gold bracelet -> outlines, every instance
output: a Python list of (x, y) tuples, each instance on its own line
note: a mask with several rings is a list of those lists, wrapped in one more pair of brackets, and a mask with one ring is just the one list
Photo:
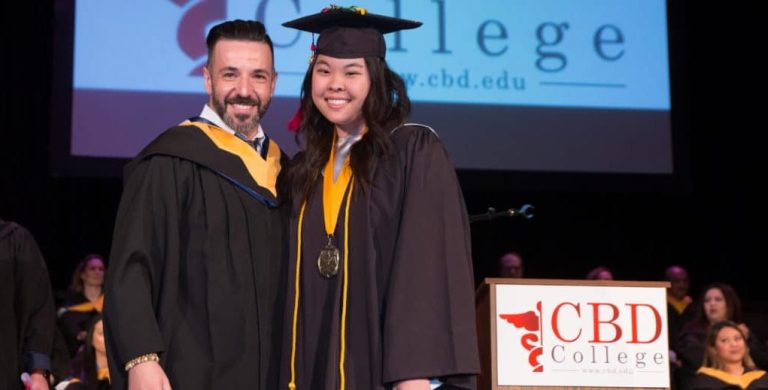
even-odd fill
[(152, 361), (157, 362), (159, 361), (159, 356), (155, 353), (144, 354), (126, 362), (124, 367), (126, 372), (133, 368), (135, 366), (139, 364), (148, 362)]

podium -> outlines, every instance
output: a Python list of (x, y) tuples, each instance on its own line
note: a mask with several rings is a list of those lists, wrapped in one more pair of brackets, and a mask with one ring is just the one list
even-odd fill
[(669, 282), (487, 278), (476, 292), (476, 317), (481, 358), (482, 374), (478, 380), (478, 390), (600, 389), (670, 389), (669, 350), (667, 332), (666, 292)]

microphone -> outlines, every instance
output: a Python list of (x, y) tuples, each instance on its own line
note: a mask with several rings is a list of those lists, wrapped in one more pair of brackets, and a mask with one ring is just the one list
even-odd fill
[(528, 220), (532, 219), (534, 215), (534, 206), (526, 204), (518, 209), (512, 208), (506, 210), (498, 211), (492, 207), (488, 207), (487, 212), (482, 214), (470, 215), (469, 218), (470, 222), (474, 222), (482, 220), (491, 220), (502, 217), (509, 217), (511, 218), (522, 217)]

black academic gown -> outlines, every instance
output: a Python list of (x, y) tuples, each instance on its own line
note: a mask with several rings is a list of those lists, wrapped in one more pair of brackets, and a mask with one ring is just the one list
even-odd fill
[(697, 373), (688, 387), (683, 390), (768, 390), (768, 375), (763, 371), (748, 371), (741, 377), (737, 377), (718, 370), (714, 370), (710, 369), (710, 371)]
[[(677, 354), (676, 345), (678, 337), (684, 325), (689, 322), (694, 318), (695, 312), (694, 308), (697, 303), (689, 303), (685, 308), (682, 313), (678, 312), (676, 308), (668, 301), (667, 306), (668, 336), (669, 347)], [(685, 374), (681, 374), (677, 365), (673, 363), (670, 367), (671, 390), (676, 390), (680, 388), (680, 376)]]
[(43, 257), (34, 239), (26, 229), (12, 222), (0, 220), (0, 389), (18, 389), (23, 388), (20, 376), (23, 371), (29, 368), (50, 368), (49, 357), (52, 349), (55, 326), (55, 315), (50, 281)]
[[(439, 138), (429, 129), (423, 126), (409, 125), (398, 129), (392, 134), (393, 147), (390, 155), (379, 161), (369, 188), (365, 192), (358, 187), (353, 191), (349, 220), (349, 276), (345, 373), (347, 389), (387, 389), (395, 382), (407, 379), (437, 377), (462, 388), (474, 388), (474, 375), (480, 371), (476, 338), (469, 228), (464, 202), (451, 162)], [(303, 225), (296, 368), (297, 390), (327, 390), (339, 388), (340, 323), (342, 300), (344, 224), (346, 201), (342, 204), (334, 236), (342, 258), (338, 275), (329, 279), (318, 273), (317, 256), (327, 242), (322, 213), (322, 177), (316, 185), (305, 212)], [(291, 246), (289, 283), (280, 389), (287, 389), (290, 378), (291, 334), (295, 283), (298, 204), (293, 203), (291, 222)]]
[(276, 197), (255, 182), (243, 163), (245, 158), (219, 149), (205, 133), (193, 126), (180, 126), (163, 133), (126, 167), (125, 186), (117, 217), (107, 278), (104, 309), (105, 333), (113, 388), (127, 389), (124, 362), (143, 354), (159, 352), (161, 363), (174, 389), (276, 389), (284, 285), (283, 285), (287, 208), (276, 207)]
[[(688, 388), (703, 360), (706, 349), (706, 326), (696, 322), (689, 322), (682, 330), (675, 346), (678, 358), (682, 362), (682, 366), (677, 373), (678, 379), (682, 389)], [(760, 336), (756, 334), (753, 327), (750, 327), (751, 331), (747, 343), (750, 350), (750, 355), (758, 369), (763, 369), (768, 366), (768, 349)]]
[(85, 303), (90, 301), (81, 293), (69, 292), (62, 302), (62, 307), (59, 311), (58, 326), (65, 342), (69, 353), (68, 358), (74, 357), (82, 344), (82, 340), (78, 340), (78, 336), (84, 331), (88, 322), (94, 317), (100, 313), (96, 310), (82, 311), (76, 310), (70, 311), (66, 308)]

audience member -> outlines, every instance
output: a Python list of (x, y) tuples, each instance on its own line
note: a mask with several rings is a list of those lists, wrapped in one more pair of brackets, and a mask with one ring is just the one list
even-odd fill
[(88, 322), (86, 340), (83, 346), (78, 353), (75, 359), (73, 359), (70, 371), (70, 379), (56, 387), (68, 390), (107, 390), (111, 389), (104, 338), (102, 315), (97, 315)]
[(498, 276), (506, 278), (523, 278), (523, 260), (521, 255), (517, 252), (512, 251), (504, 254), (497, 260), (498, 272)]
[(705, 288), (701, 297), (696, 303), (693, 319), (684, 325), (673, 348), (677, 352), (677, 356), (680, 361), (680, 366), (678, 380), (683, 389), (689, 388), (697, 370), (701, 365), (705, 355), (707, 331), (711, 324), (721, 321), (728, 320), (736, 323), (741, 330), (751, 352), (751, 356), (758, 368), (768, 367), (768, 349), (758, 336), (743, 322), (740, 300), (734, 288), (725, 283), (713, 283)]
[(671, 378), (671, 386), (673, 390), (679, 388), (677, 371), (681, 364), (677, 357), (677, 353), (672, 347), (684, 324), (691, 320), (694, 312), (692, 302), (692, 298), (688, 295), (689, 287), (689, 278), (687, 270), (679, 265), (671, 265), (665, 271), (665, 279), (671, 283), (666, 295), (667, 303), (668, 337), (670, 348)]
[(614, 279), (612, 271), (608, 267), (600, 266), (593, 269), (586, 274), (586, 279), (591, 280), (612, 280)]
[(102, 308), (105, 267), (103, 257), (97, 254), (89, 254), (78, 263), (73, 273), (70, 285), (62, 300), (62, 306), (58, 309), (59, 317), (58, 324), (71, 357), (76, 354), (84, 339), (86, 332), (86, 325), (92, 318), (100, 313)]
[(102, 295), (105, 271), (105, 263), (102, 256), (98, 254), (88, 254), (78, 262), (72, 275), (69, 287), (62, 297), (61, 307), (66, 307), (90, 301), (95, 301)]
[(681, 266), (674, 265), (667, 268), (665, 272), (665, 279), (670, 282), (670, 286), (667, 290), (668, 317), (669, 327), (669, 334), (671, 338), (676, 337), (683, 325), (691, 319), (693, 313), (692, 298), (688, 295), (689, 289), (689, 276), (687, 270)]
[(757, 369), (750, 355), (750, 351), (746, 341), (746, 336), (741, 325), (728, 320), (712, 323), (706, 335), (706, 353), (701, 367), (692, 381), (689, 389), (700, 390), (741, 389), (745, 390), (768, 389), (768, 378), (765, 371)]

